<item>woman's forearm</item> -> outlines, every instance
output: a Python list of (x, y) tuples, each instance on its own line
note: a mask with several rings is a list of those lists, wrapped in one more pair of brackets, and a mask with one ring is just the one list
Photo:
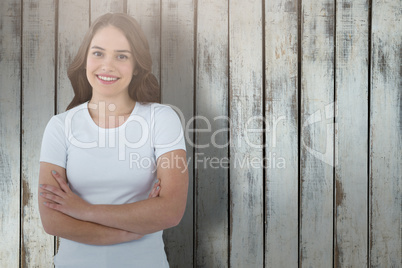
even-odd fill
[(49, 210), (48, 213), (41, 213), (47, 215), (42, 218), (42, 223), (46, 232), (49, 234), (85, 244), (100, 245), (105, 245), (121, 243), (133, 240), (137, 240), (143, 236), (141, 235), (110, 227), (105, 226), (95, 223), (78, 220), (56, 211), (51, 211), (47, 208), (43, 207), (42, 210)]
[[(141, 201), (135, 203), (118, 205), (93, 205), (85, 201), (74, 193), (69, 188), (60, 174), (56, 173), (55, 178), (59, 183), (61, 189), (55, 186), (49, 185), (40, 185), (41, 190), (39, 199), (39, 203), (42, 220), (43, 225), (47, 233), (80, 242), (78, 239), (83, 240), (83, 243), (108, 243), (116, 241), (117, 234), (117, 242), (124, 242), (138, 239), (144, 234), (151, 233), (171, 227), (167, 220), (173, 215), (167, 212), (171, 206), (167, 205), (168, 202), (163, 202), (166, 198), (159, 199), (160, 187), (159, 181), (155, 184), (149, 195), (147, 200)], [(139, 228), (134, 228), (137, 232), (133, 231), (132, 224), (137, 225), (138, 221), (132, 219), (140, 219)], [(101, 241), (91, 242), (94, 235)], [(159, 214), (158, 210), (164, 212)], [(101, 233), (100, 238), (97, 234)]]
[[(129, 204), (119, 205), (92, 205), (92, 208), (85, 214), (83, 219), (89, 221), (115, 228), (121, 229), (140, 234), (146, 234), (169, 228), (177, 225), (180, 221), (184, 213), (187, 199), (188, 183), (188, 172), (185, 160), (185, 152), (180, 150), (179, 151), (168, 153), (160, 157), (158, 161), (166, 161), (170, 164), (168, 169), (162, 165), (158, 165), (157, 174), (161, 182), (161, 189), (158, 197)], [(177, 162), (175, 157), (182, 160)]]
[[(42, 190), (39, 190), (38, 195), (38, 202), (40, 215), (43, 227), (47, 233), (52, 235), (57, 236), (74, 241), (87, 244), (100, 245), (115, 244), (135, 240), (141, 237), (140, 235), (117, 229), (90, 222), (79, 220), (55, 210), (48, 208), (44, 203), (49, 203), (50, 201), (44, 197)], [(51, 170), (54, 170), (65, 177), (65, 169), (61, 167), (45, 162), (41, 162), (40, 167), (39, 184), (48, 184), (59, 188), (58, 182), (53, 178)]]
[(184, 207), (178, 207), (174, 210), (175, 204), (169, 204), (169, 200), (167, 198), (159, 197), (157, 198), (149, 199), (129, 204), (117, 205), (94, 205), (87, 215), (86, 220), (114, 228), (117, 228), (140, 234), (147, 234), (151, 233), (176, 226), (180, 221), (184, 212)]
[[(66, 182), (66, 178), (62, 176), (56, 171), (53, 175), (58, 185), (40, 184), (42, 198), (49, 201), (44, 204), (45, 208), (62, 213), (72, 218), (86, 222), (91, 222), (100, 225), (126, 231), (130, 233), (143, 234), (151, 233), (172, 227), (179, 223), (184, 213), (187, 198), (188, 182), (188, 172), (185, 160), (185, 151), (179, 149), (177, 152), (167, 153), (162, 156), (158, 159), (166, 159), (171, 163), (175, 160), (175, 156), (182, 160), (180, 165), (158, 165), (157, 174), (160, 181), (155, 186), (147, 200), (139, 201), (134, 203), (117, 205), (93, 205), (85, 201), (71, 190)], [(57, 224), (53, 224), (50, 226), (57, 226)]]

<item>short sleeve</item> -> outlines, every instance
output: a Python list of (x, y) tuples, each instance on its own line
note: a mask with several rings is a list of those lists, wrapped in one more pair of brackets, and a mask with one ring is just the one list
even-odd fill
[(153, 107), (152, 112), (154, 118), (153, 131), (153, 141), (155, 152), (155, 156), (157, 160), (160, 156), (170, 151), (181, 149), (186, 150), (184, 135), (182, 125), (178, 115), (176, 113), (171, 107), (164, 105), (158, 105)]
[(53, 116), (48, 123), (45, 129), (42, 141), (40, 157), (40, 162), (46, 162), (60, 166), (66, 169), (67, 157), (67, 150), (65, 134), (64, 129), (64, 122), (58, 116)]

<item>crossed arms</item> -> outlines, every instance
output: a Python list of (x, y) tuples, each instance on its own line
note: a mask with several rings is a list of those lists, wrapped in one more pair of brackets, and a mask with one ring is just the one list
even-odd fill
[[(187, 198), (188, 182), (188, 173), (186, 159), (186, 154), (184, 150), (175, 150), (164, 154), (158, 158), (157, 175), (160, 181), (153, 189), (148, 199), (134, 203), (118, 205), (94, 205), (86, 202), (71, 191), (66, 182), (66, 170), (59, 166), (44, 162), (40, 162), (39, 182), (40, 186), (38, 198), (40, 215), (44, 229), (49, 234), (86, 244), (103, 245), (120, 243), (138, 239), (144, 235), (172, 227), (179, 223), (184, 213)], [(175, 163), (170, 165), (159, 165), (163, 162)]]

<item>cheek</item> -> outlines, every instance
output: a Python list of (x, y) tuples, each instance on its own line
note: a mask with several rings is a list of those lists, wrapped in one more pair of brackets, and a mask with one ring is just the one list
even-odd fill
[(88, 58), (86, 62), (86, 66), (87, 72), (93, 70), (94, 70), (96, 64), (95, 60), (94, 60), (90, 58)]
[(134, 72), (134, 65), (132, 63), (129, 63), (125, 64), (123, 68), (124, 68), (125, 75), (126, 74), (132, 76)]
[(92, 80), (94, 79), (93, 74), (96, 69), (96, 62), (92, 59), (88, 58), (86, 62), (86, 67), (85, 72), (86, 70), (86, 76), (89, 82), (91, 83), (91, 79)]

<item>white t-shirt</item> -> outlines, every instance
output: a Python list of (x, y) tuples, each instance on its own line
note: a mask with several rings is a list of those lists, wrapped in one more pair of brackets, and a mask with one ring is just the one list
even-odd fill
[[(120, 204), (131, 203), (146, 199), (156, 180), (156, 159), (163, 154), (172, 150), (181, 149), (185, 150), (185, 144), (182, 126), (178, 116), (173, 109), (168, 106), (154, 103), (150, 104), (142, 104), (137, 102), (129, 118), (122, 125), (117, 128), (106, 129), (98, 127), (92, 119), (88, 110), (88, 101), (68, 111), (52, 117), (48, 123), (44, 133), (41, 150), (40, 161), (54, 164), (65, 168), (70, 187), (80, 197), (92, 204)], [(155, 233), (146, 235), (141, 239), (125, 243), (104, 246), (88, 245), (61, 238), (59, 250), (54, 259), (56, 267), (169, 267), (164, 249), (161, 231)]]

